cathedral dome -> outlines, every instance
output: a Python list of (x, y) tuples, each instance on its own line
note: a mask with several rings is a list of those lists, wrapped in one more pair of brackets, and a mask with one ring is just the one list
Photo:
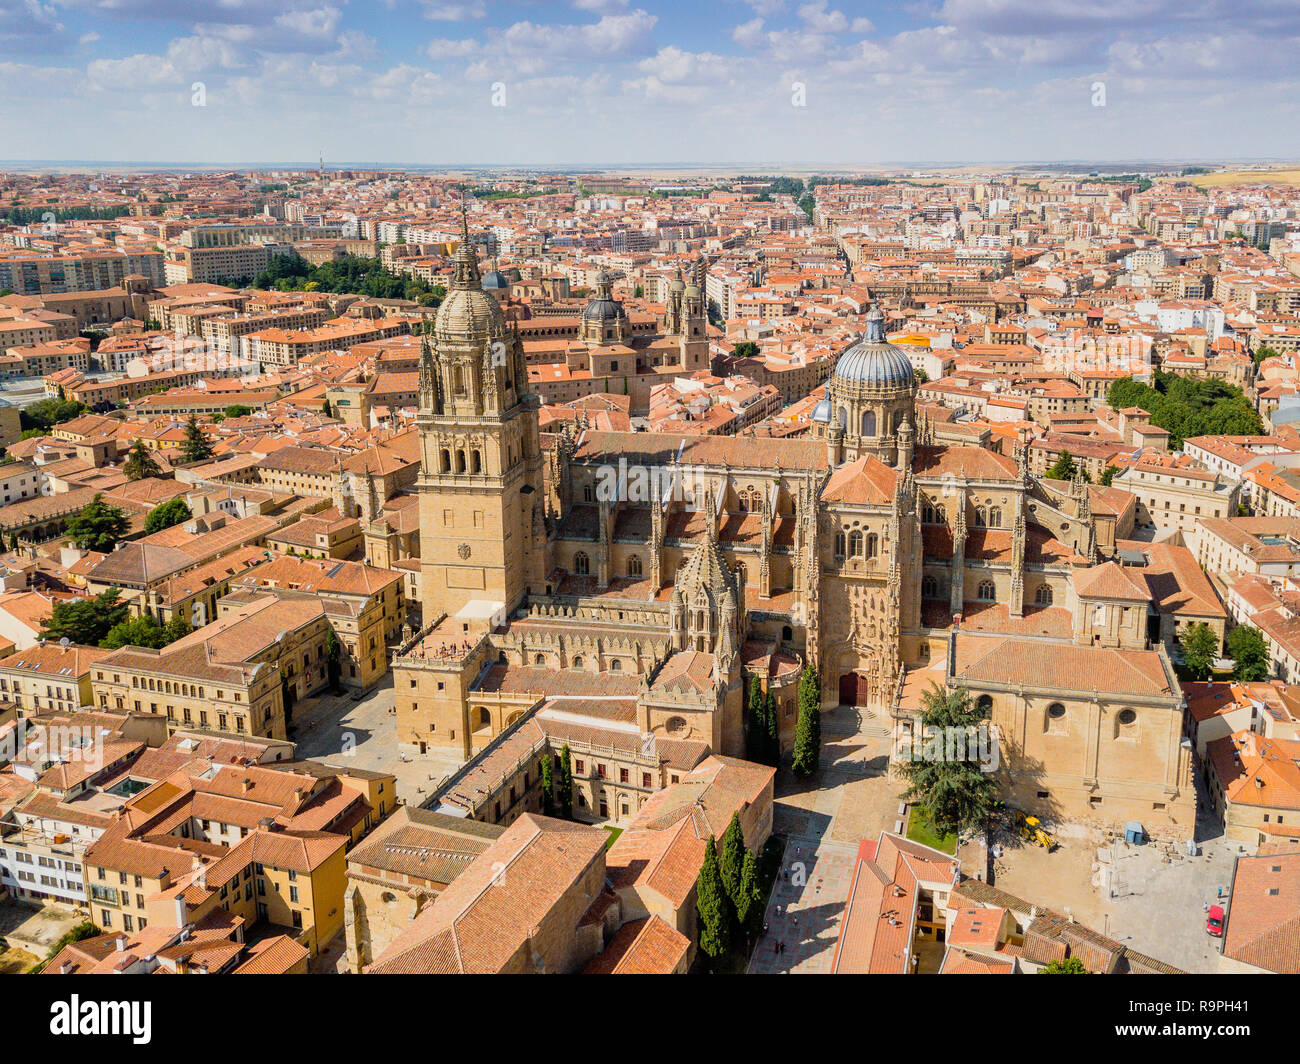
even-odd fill
[(815, 406), (811, 415), (811, 421), (818, 423), (829, 424), (832, 416), (832, 405), (829, 394), (829, 381), (823, 392), (823, 397)]
[(866, 331), (863, 339), (840, 355), (833, 372), (833, 382), (867, 385), (874, 387), (893, 388), (912, 387), (915, 380), (914, 370), (907, 356), (898, 347), (885, 340), (884, 317), (878, 308), (873, 308), (866, 320)]
[(510, 286), (510, 279), (502, 272), (498, 270), (493, 270), (484, 275), (482, 285), (485, 290), (508, 290)]

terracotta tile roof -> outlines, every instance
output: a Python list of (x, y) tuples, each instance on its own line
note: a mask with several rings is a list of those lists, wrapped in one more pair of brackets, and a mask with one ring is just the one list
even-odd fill
[(674, 973), (687, 956), (691, 944), (689, 939), (656, 915), (626, 923), (584, 970), (584, 974), (636, 974), (649, 975)]
[(371, 973), (494, 973), (504, 970), (526, 946), (541, 924), (603, 854), (607, 835), (602, 829), (524, 813), (427, 907), (367, 970)]

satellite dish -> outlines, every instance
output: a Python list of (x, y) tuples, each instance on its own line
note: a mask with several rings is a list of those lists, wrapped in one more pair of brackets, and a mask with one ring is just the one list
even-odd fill
[(60, 646), (65, 648), (70, 645), (71, 641), (68, 637), (65, 636), (60, 639)]

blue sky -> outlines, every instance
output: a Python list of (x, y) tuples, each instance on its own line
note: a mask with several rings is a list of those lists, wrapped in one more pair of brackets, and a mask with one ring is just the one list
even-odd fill
[(544, 166), (607, 164), (863, 165), (906, 162), (1300, 157), (1300, 2), (1284, 0), (937, 0), (931, 3), (838, 3), (834, 0), (723, 0), (661, 3), (616, 0), (0, 0), (0, 158), (225, 163), (327, 161)]

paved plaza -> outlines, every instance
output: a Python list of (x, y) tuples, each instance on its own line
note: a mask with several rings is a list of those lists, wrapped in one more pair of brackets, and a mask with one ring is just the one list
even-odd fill
[(329, 694), (302, 700), (294, 706), (289, 738), (296, 742), (298, 757), (317, 760), (336, 767), (358, 767), (369, 770), (392, 772), (396, 777), (398, 794), (404, 803), (414, 806), (422, 804), (443, 780), (463, 763), (455, 754), (437, 751), (416, 758), (400, 756), (398, 749), (392, 673), (360, 700), (354, 702), (350, 694), (336, 695)]
[[(774, 833), (786, 839), (780, 875), (774, 887), (765, 918), (768, 929), (756, 946), (748, 970), (756, 974), (829, 972), (860, 842), (896, 825), (902, 782), (888, 778), (889, 730), (883, 719), (861, 709), (843, 706), (823, 713), (822, 767), (815, 778), (799, 782), (784, 768), (777, 777)], [(778, 942), (785, 948), (778, 955)]]

